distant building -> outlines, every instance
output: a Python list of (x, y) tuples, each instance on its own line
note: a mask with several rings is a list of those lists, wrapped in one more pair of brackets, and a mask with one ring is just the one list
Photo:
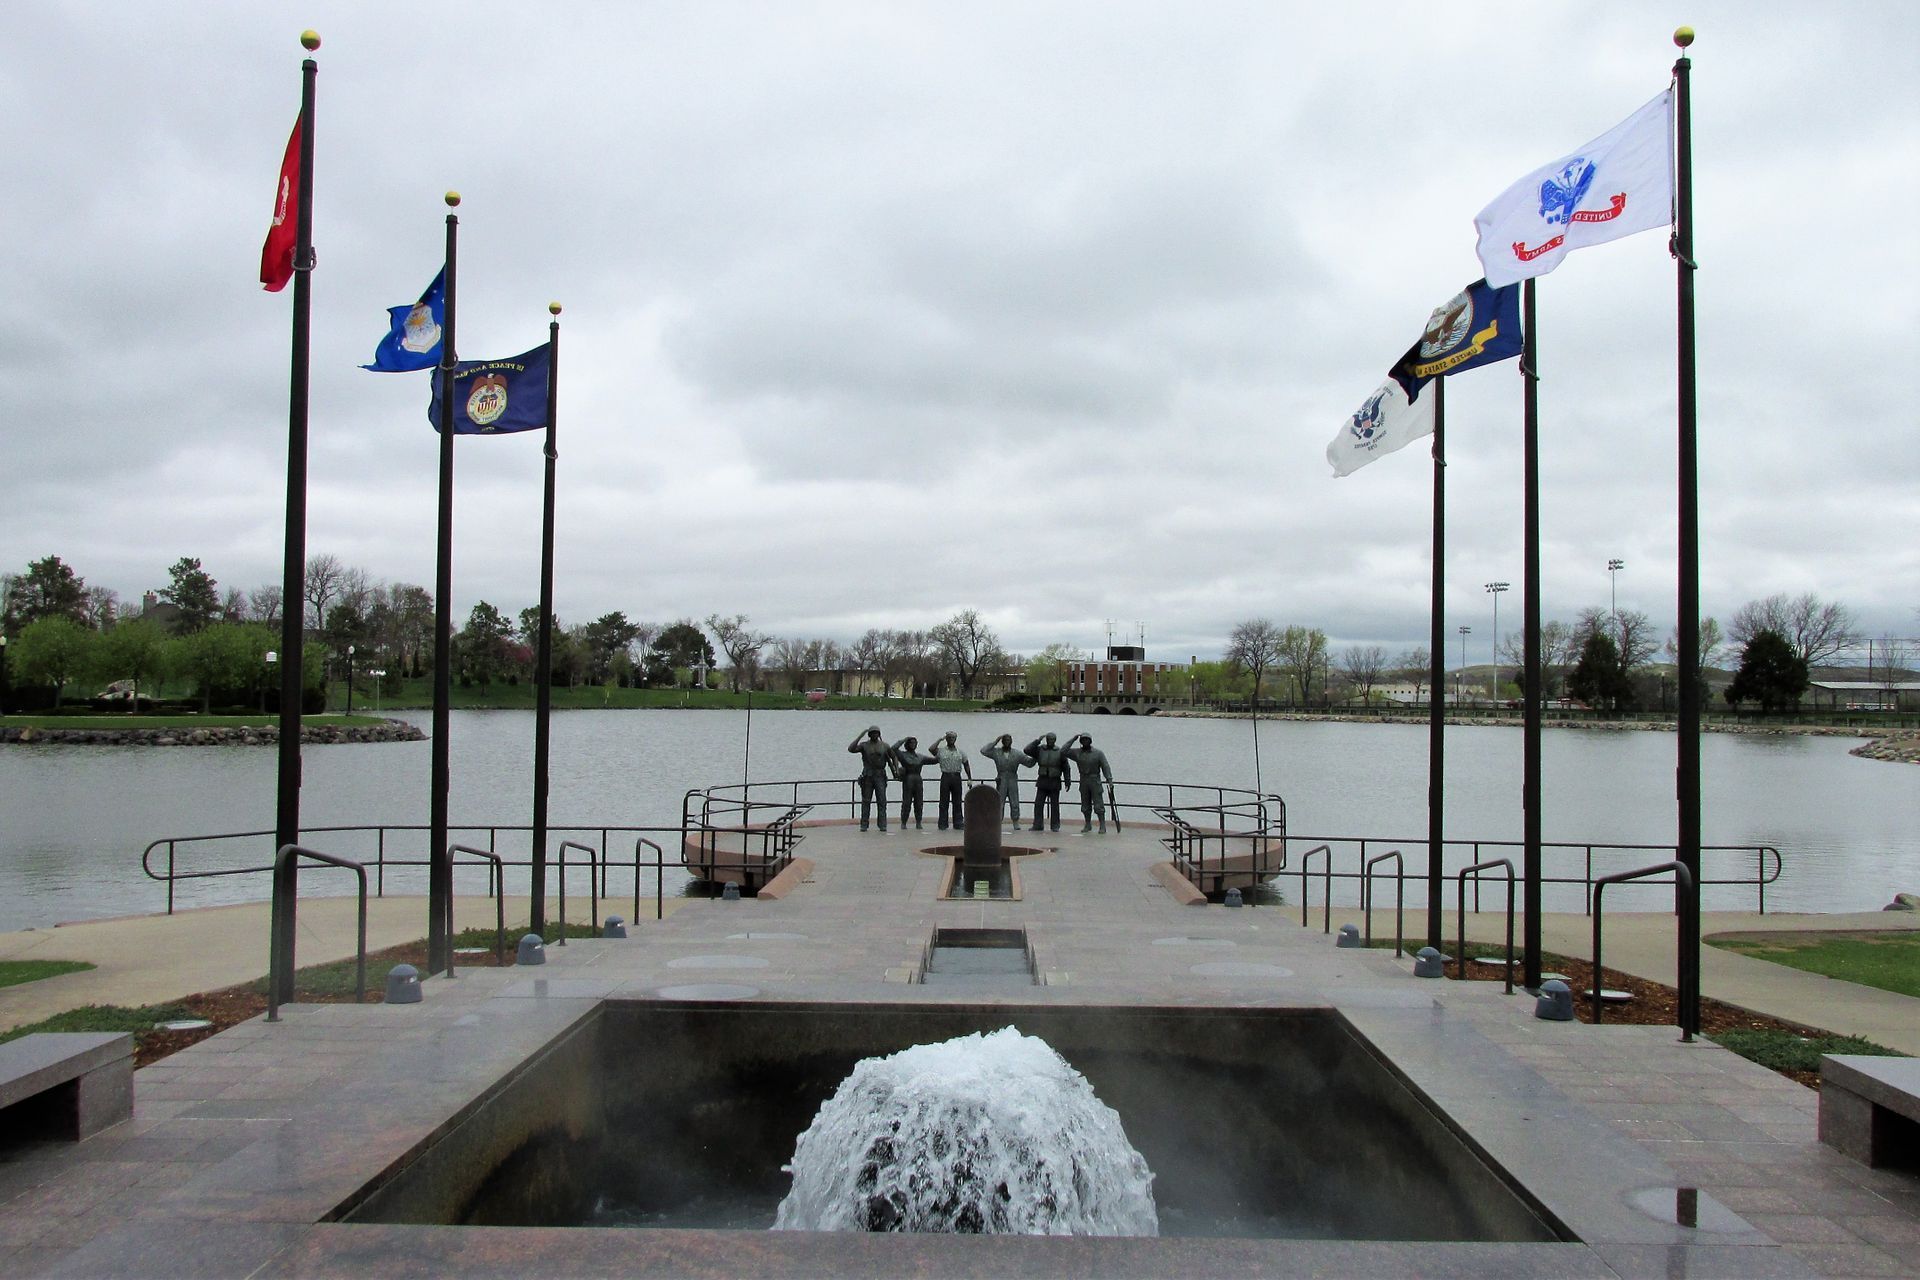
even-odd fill
[(1108, 646), (1105, 659), (1065, 660), (1060, 663), (1060, 695), (1066, 702), (1090, 702), (1152, 705), (1191, 701), (1191, 686), (1187, 667), (1183, 664), (1148, 661), (1143, 646)]

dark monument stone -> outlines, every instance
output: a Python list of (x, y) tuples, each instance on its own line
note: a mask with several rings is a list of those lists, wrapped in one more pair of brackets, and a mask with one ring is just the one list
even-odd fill
[(983, 783), (970, 787), (964, 798), (964, 816), (963, 865), (970, 867), (992, 867), (1001, 865), (1005, 859), (1002, 845), (1001, 804), (999, 793), (994, 786)]

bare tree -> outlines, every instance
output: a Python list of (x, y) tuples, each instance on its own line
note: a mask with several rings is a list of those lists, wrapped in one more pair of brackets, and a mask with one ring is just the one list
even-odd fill
[[(1719, 649), (1724, 645), (1720, 625), (1715, 618), (1710, 616), (1702, 619), (1699, 625), (1697, 658), (1702, 671), (1712, 666)], [(1664, 648), (1665, 655), (1671, 663), (1678, 664), (1680, 660), (1679, 633), (1676, 627), (1670, 634)]]
[(1397, 673), (1404, 679), (1411, 681), (1414, 687), (1414, 699), (1419, 702), (1431, 673), (1431, 653), (1425, 646), (1414, 646), (1403, 651), (1398, 659)]
[(1761, 630), (1774, 630), (1786, 638), (1797, 656), (1812, 666), (1824, 664), (1860, 640), (1851, 610), (1836, 602), (1824, 602), (1812, 592), (1791, 598), (1781, 593), (1743, 604), (1733, 615), (1727, 630), (1731, 643), (1744, 647)]
[(248, 596), (248, 606), (251, 620), (258, 623), (271, 624), (278, 622), (281, 616), (282, 588), (276, 583), (255, 588)]
[(340, 593), (341, 581), (345, 568), (336, 556), (329, 553), (309, 557), (306, 563), (303, 584), (303, 597), (309, 610), (303, 621), (303, 626), (318, 627), (325, 619), (329, 605)]
[(1386, 654), (1382, 646), (1350, 646), (1344, 651), (1338, 668), (1348, 681), (1359, 687), (1363, 701), (1370, 701), (1372, 687), (1378, 683), (1386, 668)]
[(1614, 642), (1618, 653), (1619, 671), (1629, 673), (1646, 665), (1658, 648), (1652, 624), (1645, 612), (1636, 610), (1610, 611), (1598, 608), (1582, 610), (1574, 629), (1577, 642), (1573, 647), (1576, 651), (1583, 650), (1588, 636), (1594, 634), (1605, 635)]
[(935, 688), (941, 676), (941, 648), (926, 630), (909, 629), (897, 633), (900, 661), (903, 668), (908, 693), (928, 692)]
[(730, 665), (729, 676), (731, 691), (738, 692), (743, 674), (750, 680), (757, 667), (757, 656), (772, 638), (749, 628), (749, 617), (743, 614), (723, 618), (716, 614), (706, 618), (706, 625), (726, 654)]
[(806, 677), (810, 668), (810, 647), (807, 642), (794, 638), (781, 638), (773, 644), (773, 659), (776, 667), (787, 680), (790, 691), (797, 693), (804, 689)]
[(1278, 665), (1282, 658), (1281, 629), (1269, 619), (1256, 618), (1239, 622), (1231, 631), (1228, 645), (1223, 656), (1229, 668), (1237, 673), (1244, 672), (1252, 676), (1252, 695), (1256, 708), (1261, 696), (1264, 674)]
[(97, 630), (106, 630), (114, 624), (118, 613), (118, 596), (112, 589), (98, 585), (86, 587), (83, 596), (83, 607), (87, 624)]
[(1007, 657), (996, 635), (984, 622), (975, 610), (969, 609), (956, 614), (949, 620), (930, 629), (928, 636), (937, 646), (959, 680), (962, 698), (971, 698), (973, 685), (982, 670), (994, 670), (1005, 666)]
[[(1584, 634), (1563, 622), (1555, 620), (1542, 624), (1541, 631), (1542, 699), (1557, 698), (1561, 681), (1578, 656), (1578, 641), (1584, 640)], [(1524, 632), (1513, 632), (1502, 639), (1501, 654), (1506, 664), (1515, 668), (1517, 681), (1524, 684), (1525, 649)]]

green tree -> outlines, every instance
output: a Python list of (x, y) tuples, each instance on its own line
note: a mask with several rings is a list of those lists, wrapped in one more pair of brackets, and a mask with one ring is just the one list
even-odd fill
[(94, 673), (103, 684), (128, 679), (133, 683), (133, 706), (137, 711), (142, 681), (151, 683), (165, 678), (167, 673), (168, 637), (161, 627), (146, 619), (130, 619), (102, 634), (97, 645)]
[(1026, 690), (1040, 699), (1058, 696), (1064, 685), (1064, 664), (1077, 659), (1080, 651), (1074, 646), (1054, 642), (1026, 661)]
[(486, 690), (501, 673), (508, 658), (507, 644), (513, 633), (512, 624), (496, 607), (485, 601), (480, 601), (472, 609), (467, 623), (458, 636), (462, 673)]
[(1328, 665), (1328, 637), (1322, 629), (1289, 625), (1279, 637), (1279, 652), (1282, 666), (1295, 687), (1300, 703), (1304, 705), (1310, 702), (1312, 685), (1316, 676), (1324, 676)]
[(1796, 651), (1795, 644), (1780, 632), (1769, 628), (1762, 628), (1752, 633), (1744, 646), (1735, 677), (1723, 694), (1728, 703), (1759, 702), (1764, 713), (1792, 710), (1809, 685), (1809, 662)]
[(0, 617), (0, 625), (9, 637), (20, 635), (27, 625), (42, 618), (59, 617), (84, 625), (89, 617), (85, 582), (55, 554), (29, 563), (26, 574), (8, 576), (4, 617)]
[(664, 666), (675, 670), (703, 665), (710, 670), (717, 665), (715, 653), (701, 628), (692, 619), (681, 619), (663, 628), (651, 646), (647, 667), (649, 683), (672, 683), (655, 679), (660, 666), (652, 661), (655, 654)]
[[(615, 673), (616, 659), (627, 658), (626, 669), (631, 670), (630, 649), (640, 629), (628, 620), (622, 611), (614, 611), (586, 625), (583, 635), (591, 680), (603, 680)], [(527, 641), (532, 644), (537, 638), (538, 608), (534, 612), (535, 635)]]
[[(216, 690), (236, 701), (259, 686), (266, 651), (272, 646), (274, 637), (267, 628), (254, 624), (218, 623), (173, 639), (168, 659), (176, 672), (192, 680), (200, 695), (203, 714), (210, 714)], [(311, 649), (307, 651), (302, 663), (309, 660)]]
[(182, 635), (202, 630), (221, 615), (221, 604), (216, 581), (202, 569), (200, 559), (183, 556), (169, 568), (170, 583), (158, 592), (159, 596), (179, 609), (178, 630)]
[(97, 635), (66, 616), (53, 615), (39, 617), (25, 624), (9, 647), (9, 663), (23, 682), (49, 686), (54, 689), (56, 707), (60, 704), (66, 685), (87, 670), (92, 664)]
[(1630, 676), (1622, 667), (1620, 651), (1612, 637), (1596, 628), (1588, 632), (1579, 658), (1567, 678), (1568, 693), (1594, 709), (1612, 712), (1625, 709), (1633, 696)]

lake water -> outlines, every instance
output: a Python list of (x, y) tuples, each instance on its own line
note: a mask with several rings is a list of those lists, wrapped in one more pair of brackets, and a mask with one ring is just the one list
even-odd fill
[[(0, 749), (0, 931), (165, 909), (165, 887), (141, 875), (139, 853), (154, 838), (272, 827), (276, 761), (273, 749), (45, 747)], [(1704, 843), (1777, 846), (1786, 868), (1766, 900), (1769, 910), (1869, 910), (1920, 887), (1920, 770), (1848, 756), (1854, 738), (1709, 734), (1703, 738)], [(857, 770), (845, 743), (874, 722), (891, 742), (911, 732), (926, 742), (952, 727), (970, 752), (1004, 731), (1023, 744), (1041, 732), (1091, 731), (1121, 779), (1254, 786), (1250, 722), (1177, 718), (799, 710), (754, 713), (750, 773), (754, 780), (851, 777)], [(554, 825), (675, 825), (685, 790), (740, 780), (747, 719), (744, 711), (562, 711), (553, 717), (551, 814)], [(1377, 836), (1424, 847), (1426, 726), (1264, 721), (1260, 727), (1263, 784), (1286, 798), (1290, 836)], [(1671, 733), (1551, 729), (1543, 742), (1546, 839), (1656, 845), (1674, 840), (1675, 739)], [(430, 743), (310, 746), (304, 752), (303, 822), (308, 825), (426, 822)], [(531, 712), (456, 712), (452, 717), (452, 815), (457, 824), (526, 824), (531, 816)], [(1465, 862), (1453, 840), (1520, 838), (1521, 730), (1462, 726), (1447, 729), (1447, 829), (1450, 866)], [(181, 906), (265, 897), (267, 878), (252, 875), (181, 886)], [(1625, 909), (1658, 909), (1670, 889), (1612, 890), (1607, 900)], [(264, 840), (193, 865), (265, 864), (270, 853)], [(1752, 910), (1752, 888), (1710, 890), (1706, 906)], [(1579, 890), (1547, 888), (1547, 909), (1580, 910)], [(315, 873), (304, 892), (340, 892), (347, 877)], [(413, 871), (389, 876), (389, 888), (420, 892), (424, 878)], [(1620, 870), (1657, 857), (1621, 855), (1603, 869)], [(330, 851), (359, 855), (350, 842), (317, 843)], [(425, 728), (429, 715), (402, 714)], [(992, 769), (976, 757), (976, 776)]]

